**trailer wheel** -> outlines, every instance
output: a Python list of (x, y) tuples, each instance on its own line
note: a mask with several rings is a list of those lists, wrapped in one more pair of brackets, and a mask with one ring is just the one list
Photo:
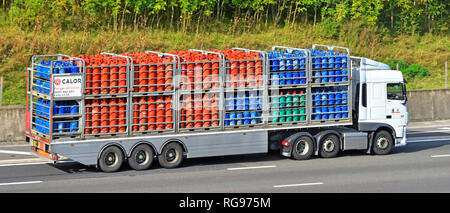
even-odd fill
[(168, 144), (163, 148), (163, 149), (161, 153), (158, 157), (159, 162), (162, 167), (167, 168), (175, 168), (179, 166), (182, 163), (183, 159), (183, 149), (180, 144), (173, 142)]
[(145, 144), (141, 144), (134, 148), (129, 158), (128, 159), (128, 163), (130, 167), (136, 170), (145, 170), (151, 167), (151, 166), (153, 162), (154, 153), (151, 147)]
[(103, 172), (115, 172), (119, 170), (123, 163), (123, 155), (122, 151), (117, 147), (115, 146), (111, 146), (107, 148), (101, 153), (98, 163), (99, 167)]
[(319, 153), (321, 157), (326, 158), (331, 158), (336, 157), (339, 151), (339, 143), (340, 145), (339, 139), (336, 135), (332, 134), (330, 134), (326, 136), (320, 141), (320, 144), (319, 149), (320, 147)]
[(305, 160), (310, 158), (314, 150), (314, 146), (313, 142), (311, 138), (307, 136), (300, 136), (294, 143), (292, 149), (292, 157), (297, 160)]
[(373, 153), (375, 153), (377, 155), (384, 155), (390, 153), (392, 150), (394, 142), (391, 134), (388, 132), (384, 130), (381, 130), (376, 133), (374, 138), (373, 141), (373, 148), (372, 146)]

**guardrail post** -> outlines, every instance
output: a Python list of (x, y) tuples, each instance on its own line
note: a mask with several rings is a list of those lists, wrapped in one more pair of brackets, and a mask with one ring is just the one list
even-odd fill
[(446, 61), (445, 64), (445, 88), (448, 88), (448, 80), (447, 65), (448, 61)]
[(1, 76), (0, 79), (0, 108), (2, 106), (2, 102), (3, 90), (3, 76)]

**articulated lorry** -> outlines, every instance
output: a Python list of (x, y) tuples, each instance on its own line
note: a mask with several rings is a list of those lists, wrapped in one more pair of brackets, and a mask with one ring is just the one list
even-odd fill
[(406, 145), (406, 129), (408, 118), (405, 81), (400, 71), (392, 70), (388, 65), (365, 58), (351, 56), (349, 48), (321, 45), (314, 45), (309, 49), (275, 46), (269, 51), (234, 48), (226, 50), (190, 50), (165, 53), (150, 51), (134, 53), (103, 53), (95, 55), (42, 55), (33, 57), (31, 67), (27, 69), (27, 97), (26, 136), (33, 153), (55, 163), (69, 159), (89, 166), (93, 165), (105, 172), (117, 172), (125, 162), (135, 170), (149, 169), (155, 162), (166, 168), (179, 167), (185, 158), (192, 158), (263, 153), (278, 149), (283, 156), (299, 160), (307, 160), (314, 154), (324, 158), (334, 158), (340, 151), (353, 150), (363, 150), (369, 154), (387, 155), (394, 147)]

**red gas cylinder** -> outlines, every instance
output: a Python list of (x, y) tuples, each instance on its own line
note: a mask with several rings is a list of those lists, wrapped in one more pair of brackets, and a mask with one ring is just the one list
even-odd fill
[(139, 131), (143, 131), (147, 130), (148, 112), (148, 108), (147, 97), (141, 97), (139, 101)]
[(126, 98), (120, 98), (118, 99), (119, 115), (119, 132), (126, 132), (127, 127), (126, 126)]
[(149, 105), (148, 108), (148, 130), (151, 131), (156, 129), (156, 110), (157, 112), (156, 106), (156, 102), (155, 97), (151, 96), (149, 97), (148, 98)]
[(101, 125), (100, 132), (103, 133), (108, 133), (109, 131), (109, 111), (109, 106), (108, 99), (102, 99), (101, 103), (100, 101), (101, 109), (101, 120), (100, 127)]
[(100, 132), (100, 127), (99, 129), (100, 123), (100, 116), (101, 114), (99, 102), (97, 99), (93, 99), (95, 100), (92, 100), (92, 105), (91, 103), (92, 109), (92, 133), (95, 134)]
[(110, 69), (110, 88), (111, 86), (110, 93), (113, 94), (114, 94), (118, 92), (119, 80), (119, 70), (117, 66), (116, 66), (118, 63), (116, 58), (110, 61), (112, 62), (109, 64), (113, 66)]
[(109, 111), (110, 111), (109, 116), (110, 121), (109, 124), (111, 126), (109, 131), (112, 133), (113, 133), (117, 132), (118, 128), (117, 126), (118, 124), (118, 108), (117, 101), (114, 97), (113, 99), (110, 99), (109, 106), (110, 106)]

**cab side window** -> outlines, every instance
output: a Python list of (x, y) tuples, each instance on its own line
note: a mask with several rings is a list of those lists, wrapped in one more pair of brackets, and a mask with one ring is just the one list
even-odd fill
[(404, 93), (403, 84), (401, 83), (388, 83), (387, 86), (387, 98), (390, 100), (405, 100), (406, 93), (405, 95)]

